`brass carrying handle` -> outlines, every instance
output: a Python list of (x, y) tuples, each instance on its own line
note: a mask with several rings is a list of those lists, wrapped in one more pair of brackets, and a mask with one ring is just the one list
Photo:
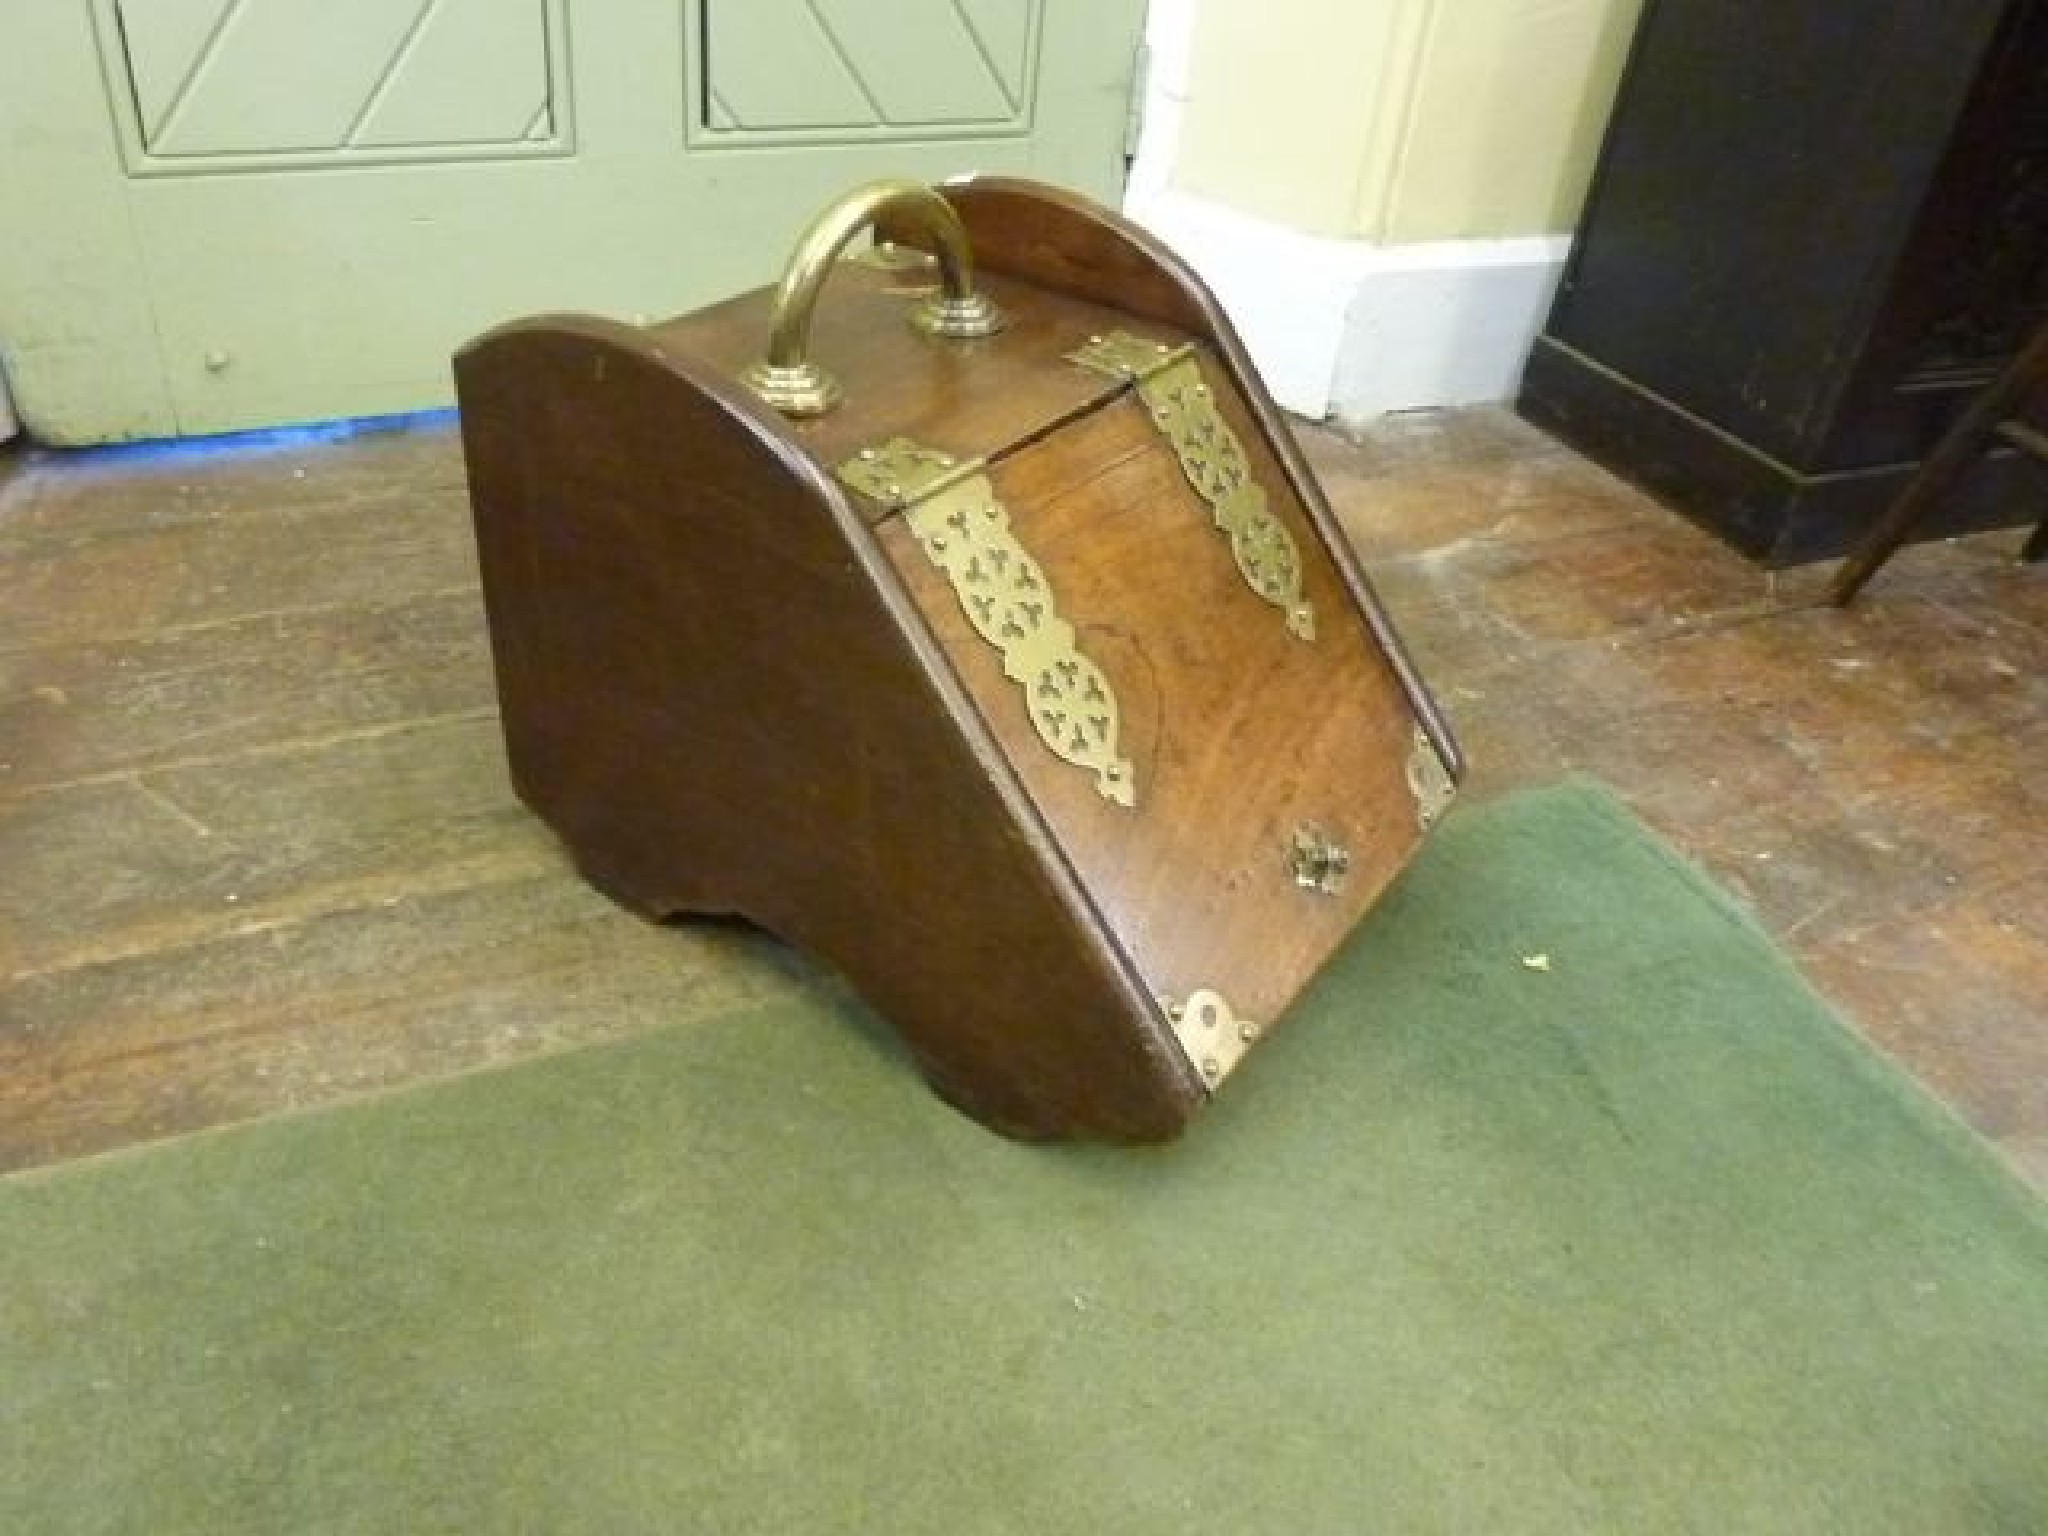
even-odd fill
[(999, 331), (1006, 322), (1001, 310), (974, 287), (972, 255), (965, 230), (951, 205), (931, 187), (909, 180), (891, 179), (860, 186), (825, 210), (799, 238), (776, 295), (767, 354), (744, 370), (743, 381), (759, 398), (787, 416), (812, 417), (828, 412), (844, 393), (834, 377), (807, 356), (813, 312), (821, 289), (844, 245), (883, 213), (898, 214), (935, 240), (942, 286), (911, 311), (911, 324), (925, 334), (953, 338), (983, 337)]

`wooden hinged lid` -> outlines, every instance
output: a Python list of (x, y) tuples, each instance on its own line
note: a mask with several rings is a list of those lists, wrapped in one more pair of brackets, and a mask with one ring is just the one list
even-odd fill
[[(911, 308), (937, 288), (936, 261), (918, 251), (890, 245), (893, 258), (858, 255), (836, 263), (814, 317), (809, 352), (839, 379), (845, 395), (829, 413), (781, 423), (786, 437), (828, 475), (865, 449), (900, 438), (989, 464), (1127, 390), (1129, 381), (1076, 365), (1069, 355), (1095, 337), (1130, 327), (1130, 315), (1020, 279), (984, 272), (977, 283), (1008, 321), (997, 335), (971, 340), (936, 339), (919, 333), (910, 324)], [(707, 370), (738, 380), (758, 357), (772, 328), (777, 292), (772, 285), (651, 328), (653, 339)], [(1176, 347), (1192, 339), (1177, 328), (1151, 321), (1147, 332)], [(892, 510), (883, 502), (862, 500), (869, 521), (879, 521)]]

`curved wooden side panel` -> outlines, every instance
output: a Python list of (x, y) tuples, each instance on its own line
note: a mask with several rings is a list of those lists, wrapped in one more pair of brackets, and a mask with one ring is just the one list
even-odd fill
[[(1364, 615), (1423, 728), (1428, 732), (1454, 779), (1463, 777), (1464, 762), (1453, 734), (1421, 678), (1337, 522), (1318, 483), (1227, 315), (1200, 277), (1166, 245), (1140, 226), (1070, 191), (1026, 180), (1000, 177), (969, 177), (940, 184), (939, 189), (962, 217), (979, 266), (1179, 328), (1207, 340), (1229, 366), (1249, 410)], [(876, 235), (915, 247), (926, 243), (917, 230), (883, 221)]]
[(555, 828), (591, 881), (645, 914), (737, 913), (830, 962), (904, 1035), (935, 1088), (977, 1118), (1012, 1135), (1157, 1140), (1176, 1134), (1206, 1095), (1123, 961), (847, 499), (789, 443), (762, 409), (668, 355), (646, 333), (600, 320), (557, 316), (517, 323), (474, 342), (455, 361), (465, 446), (509, 758), (519, 795)]

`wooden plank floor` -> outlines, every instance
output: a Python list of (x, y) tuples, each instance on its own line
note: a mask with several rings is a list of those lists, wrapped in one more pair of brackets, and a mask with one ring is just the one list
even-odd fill
[[(588, 892), (510, 795), (501, 761), (457, 448), (449, 430), (236, 450), (0, 459), (0, 1169), (46, 1162), (726, 1011), (807, 985), (805, 968), (760, 936), (722, 925), (647, 926)], [(1475, 759), (1475, 797), (1579, 768), (1600, 776), (1747, 899), (1842, 1009), (2048, 1188), (2048, 570), (2015, 569), (2016, 534), (1906, 552), (1848, 615), (1816, 606), (1825, 571), (1773, 578), (1501, 411), (1391, 418), (1358, 444), (1314, 428), (1304, 435), (1339, 510)]]

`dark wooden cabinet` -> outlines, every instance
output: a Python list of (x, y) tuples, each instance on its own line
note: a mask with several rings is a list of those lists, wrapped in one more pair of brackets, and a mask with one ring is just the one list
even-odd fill
[[(2048, 304), (2048, 0), (1915, 0), (1851, 7), (1825, 0), (1650, 0), (1643, 15), (1567, 272), (1523, 380), (1523, 414), (1660, 494), (1749, 553), (1775, 566), (1840, 553), (1873, 521), (1974, 390), (1985, 384)], [(2041, 493), (2011, 460), (1991, 459), (1927, 535), (2033, 520)]]

